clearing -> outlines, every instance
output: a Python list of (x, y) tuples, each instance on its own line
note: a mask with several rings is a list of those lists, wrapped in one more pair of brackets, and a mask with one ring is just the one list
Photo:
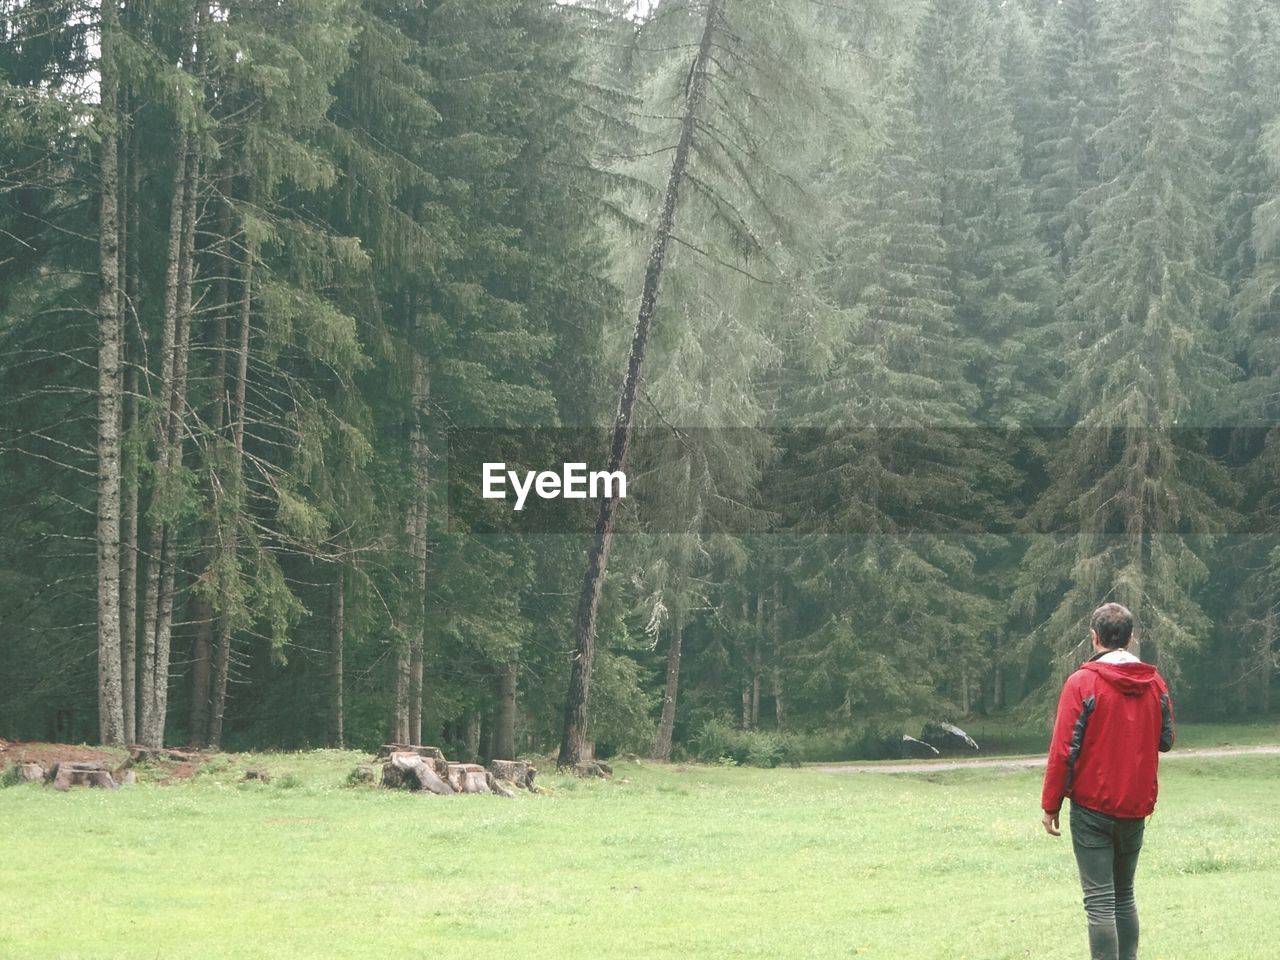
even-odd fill
[[(59, 795), (38, 784), (0, 789), (0, 956), (39, 960), (226, 960), (230, 958), (379, 958), (440, 953), (568, 960), (607, 958), (891, 958), (895, 960), (1075, 960), (1084, 953), (1084, 925), (1068, 838), (1048, 838), (1038, 824), (1039, 771), (1002, 766), (879, 777), (817, 775), (812, 768), (771, 770), (620, 762), (612, 782), (541, 775), (542, 795), (437, 797), (342, 785), (346, 775), (365, 754), (316, 750), (301, 754), (218, 755), (181, 784), (142, 783), (113, 792), (82, 789)], [(1275, 955), (1268, 904), (1280, 897), (1280, 756), (1186, 757), (1165, 769), (1160, 809), (1150, 825), (1140, 876), (1145, 956), (1154, 960), (1268, 960)], [(270, 769), (272, 784), (240, 782), (250, 766)]]

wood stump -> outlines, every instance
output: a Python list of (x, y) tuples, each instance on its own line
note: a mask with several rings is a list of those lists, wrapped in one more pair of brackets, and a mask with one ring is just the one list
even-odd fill
[(271, 776), (267, 770), (260, 768), (251, 768), (246, 770), (243, 779), (245, 781), (257, 781), (266, 784), (271, 782)]
[(482, 794), (491, 792), (489, 788), (485, 768), (477, 764), (463, 763), (449, 763), (448, 768), (448, 777), (450, 785), (454, 787), (457, 793)]
[(536, 771), (532, 765), (524, 761), (512, 760), (495, 760), (490, 761), (488, 769), (495, 779), (509, 783), (532, 792), (537, 792), (534, 782)]
[(504, 781), (497, 779), (491, 771), (486, 771), (486, 781), (490, 792), (503, 797), (510, 798), (514, 798), (514, 792), (505, 785)]
[(358, 764), (347, 777), (347, 784), (353, 786), (366, 783), (371, 784), (376, 781), (376, 773), (373, 764)]
[(114, 790), (118, 787), (108, 770), (99, 763), (85, 762), (57, 762), (50, 769), (48, 776), (55, 790), (66, 791), (73, 786), (88, 786)]
[(383, 786), (427, 792), (438, 795), (450, 795), (461, 791), (457, 790), (437, 773), (436, 762), (431, 758), (427, 758), (415, 753), (404, 751), (392, 752), (383, 767), (382, 782)]

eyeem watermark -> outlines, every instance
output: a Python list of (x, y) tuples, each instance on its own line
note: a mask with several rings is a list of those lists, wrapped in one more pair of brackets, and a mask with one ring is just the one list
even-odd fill
[(507, 483), (515, 493), (514, 511), (521, 511), (531, 491), (543, 500), (568, 499), (609, 499), (626, 497), (626, 477), (623, 471), (588, 471), (585, 462), (565, 462), (560, 472), (550, 471), (525, 471), (522, 477), (516, 470), (506, 470), (506, 462), (485, 462), (482, 469), (483, 489), (482, 496), (486, 499), (507, 499)]

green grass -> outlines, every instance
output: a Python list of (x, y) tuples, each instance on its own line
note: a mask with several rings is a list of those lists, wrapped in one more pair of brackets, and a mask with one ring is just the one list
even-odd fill
[[(975, 770), (917, 776), (830, 775), (808, 770), (618, 765), (611, 783), (546, 776), (541, 796), (437, 798), (340, 785), (360, 755), (321, 750), (315, 753), (222, 757), (189, 783), (165, 786), (146, 782), (111, 793), (81, 789), (62, 795), (35, 784), (0, 789), (0, 957), (164, 960), (240, 958), (375, 958), (449, 955), (534, 958), (891, 958), (895, 960), (1074, 960), (1083, 956), (1084, 926), (1068, 839), (1045, 837), (1038, 825), (1038, 772)], [(1147, 960), (1268, 960), (1275, 955), (1268, 905), (1280, 896), (1278, 757), (1184, 760), (1164, 770), (1160, 810), (1150, 824), (1139, 879)], [(269, 786), (238, 781), (247, 766), (264, 766), (276, 777)]]

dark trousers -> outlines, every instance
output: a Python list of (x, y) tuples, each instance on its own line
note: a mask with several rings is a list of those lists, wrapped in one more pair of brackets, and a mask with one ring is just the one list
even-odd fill
[(1134, 891), (1134, 877), (1143, 839), (1145, 819), (1124, 819), (1112, 817), (1073, 803), (1070, 810), (1070, 831), (1084, 895), (1083, 901), (1087, 918), (1091, 960), (1136, 960), (1139, 935), (1139, 923)]

